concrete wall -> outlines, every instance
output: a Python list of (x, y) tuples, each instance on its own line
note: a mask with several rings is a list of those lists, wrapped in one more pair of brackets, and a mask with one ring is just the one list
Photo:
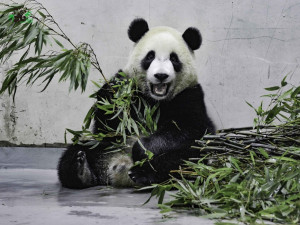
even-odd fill
[[(76, 43), (81, 41), (90, 43), (96, 52), (104, 72), (108, 77), (124, 66), (129, 52), (133, 44), (127, 37), (127, 27), (134, 18), (143, 16), (148, 22), (150, 27), (161, 25), (171, 26), (183, 32), (188, 26), (195, 26), (199, 28), (203, 36), (203, 45), (196, 53), (196, 57), (199, 79), (206, 93), (206, 101), (210, 114), (218, 128), (236, 127), (252, 125), (254, 113), (246, 104), (246, 100), (255, 105), (259, 104), (260, 100), (259, 96), (265, 93), (262, 88), (277, 84), (288, 72), (293, 82), (299, 84), (300, 42), (300, 0), (209, 0), (119, 0), (40, 0), (53, 16), (68, 36)], [(87, 97), (95, 90), (90, 81), (86, 93), (75, 92), (68, 93), (68, 84), (58, 84), (55, 80), (45, 92), (39, 93), (42, 87), (36, 86), (29, 88), (21, 86), (17, 94), (15, 103), (5, 94), (0, 97), (0, 140), (16, 143), (34, 144), (62, 142), (65, 128), (80, 129), (84, 116), (93, 102)], [(97, 80), (101, 78), (97, 71), (92, 71), (91, 80)], [(12, 62), (2, 66), (0, 80), (3, 80), (3, 70), (10, 66)]]

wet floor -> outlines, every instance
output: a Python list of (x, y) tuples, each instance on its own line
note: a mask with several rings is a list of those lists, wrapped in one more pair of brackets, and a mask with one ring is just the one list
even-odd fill
[[(63, 188), (59, 185), (55, 169), (26, 168), (31, 162), (28, 164), (22, 159), (18, 159), (11, 154), (17, 154), (14, 152), (5, 155), (0, 147), (0, 225), (13, 224), (17, 224), (21, 225), (30, 224), (42, 224), (49, 225), (62, 224), (66, 225), (70, 224), (74, 225), (79, 224), (120, 224), (124, 225), (156, 224), (214, 224), (213, 221), (191, 215), (187, 212), (181, 213), (161, 214), (155, 198), (145, 205), (142, 204), (148, 199), (150, 193), (144, 193), (138, 192), (134, 189), (119, 189), (107, 187), (96, 187), (80, 190), (74, 190)], [(12, 167), (12, 162), (6, 163), (12, 160), (16, 160)], [(5, 156), (7, 160), (5, 163)], [(56, 161), (54, 157), (53, 162)]]

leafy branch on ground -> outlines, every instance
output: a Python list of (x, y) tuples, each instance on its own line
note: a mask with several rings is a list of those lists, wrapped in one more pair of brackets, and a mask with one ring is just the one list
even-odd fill
[[(160, 207), (163, 213), (185, 209), (192, 209), (201, 216), (222, 220), (235, 219), (246, 224), (262, 223), (266, 220), (283, 224), (299, 224), (300, 220), (300, 116), (299, 108), (300, 98), (300, 87), (287, 84), (285, 76), (280, 86), (265, 89), (273, 93), (265, 96), (272, 99), (267, 109), (262, 108), (262, 103), (256, 111), (258, 116), (254, 127), (224, 129), (219, 131), (216, 135), (206, 135), (201, 140), (197, 140), (192, 149), (201, 153), (199, 158), (190, 159), (178, 171), (172, 171), (171, 175), (179, 174), (181, 179), (173, 177), (168, 183), (158, 184), (143, 189), (153, 189), (150, 198), (156, 195)], [(166, 191), (170, 193), (171, 199), (163, 202)], [(277, 125), (271, 124), (275, 121)]]
[[(21, 56), (11, 69), (6, 72), (4, 81), (0, 89), (0, 94), (6, 91), (15, 98), (16, 91), (18, 86), (25, 82), (27, 86), (32, 86), (38, 79), (44, 86), (42, 92), (46, 89), (56, 74), (60, 74), (59, 82), (63, 81), (70, 80), (69, 91), (75, 90), (80, 87), (82, 91), (85, 91), (90, 70), (92, 65), (101, 75), (103, 79), (108, 83), (102, 71), (95, 53), (91, 46), (85, 43), (74, 44), (68, 36), (64, 32), (52, 16), (42, 4), (34, 0), (27, 0), (22, 4), (17, 4), (13, 2), (12, 4), (0, 4), (3, 9), (0, 12), (0, 63), (5, 63), (16, 53)], [(60, 51), (52, 50), (48, 50), (54, 44), (56, 49), (60, 47)]]

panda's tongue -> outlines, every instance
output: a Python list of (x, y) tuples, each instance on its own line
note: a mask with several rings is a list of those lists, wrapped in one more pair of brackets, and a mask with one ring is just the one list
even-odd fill
[(167, 84), (153, 84), (153, 92), (157, 95), (158, 95), (162, 96), (166, 94), (167, 90)]

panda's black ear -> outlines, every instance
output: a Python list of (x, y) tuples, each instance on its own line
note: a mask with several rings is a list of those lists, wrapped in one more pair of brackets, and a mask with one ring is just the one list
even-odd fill
[(149, 30), (147, 22), (142, 18), (138, 18), (134, 20), (133, 20), (130, 25), (128, 29), (128, 33), (129, 39), (133, 41), (134, 42), (138, 42), (145, 33)]
[(182, 36), (185, 41), (191, 50), (198, 50), (201, 45), (202, 41), (202, 37), (198, 29), (193, 27), (189, 27), (183, 34)]

